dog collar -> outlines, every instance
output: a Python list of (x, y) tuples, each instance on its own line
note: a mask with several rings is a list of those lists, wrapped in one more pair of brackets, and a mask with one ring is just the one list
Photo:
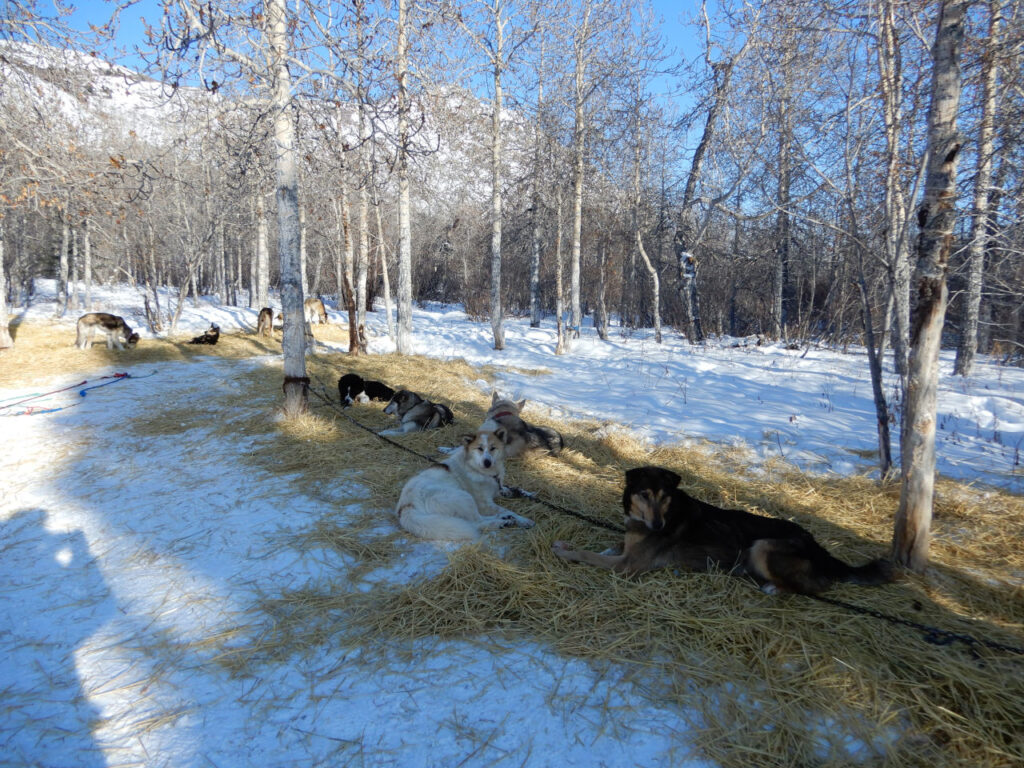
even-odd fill
[(503, 411), (493, 415), (491, 418), (496, 419), (501, 418), (507, 416), (514, 415), (513, 411)]

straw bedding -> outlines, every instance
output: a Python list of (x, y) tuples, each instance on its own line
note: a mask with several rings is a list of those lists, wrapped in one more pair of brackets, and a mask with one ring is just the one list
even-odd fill
[[(311, 414), (291, 422), (270, 421), (266, 410), (280, 399), (280, 371), (269, 368), (240, 376), (240, 391), (223, 404), (226, 434), (262, 435), (249, 459), (260, 472), (292, 476), (298, 490), (325, 500), (325, 516), (292, 546), (334, 549), (356, 565), (328, 586), (268, 596), (258, 610), (267, 629), (257, 642), (223, 656), (224, 663), (242, 675), (260, 661), (289, 658), (330, 644), (365, 648), (423, 638), (517, 638), (547, 643), (566, 655), (627, 664), (634, 684), (659, 703), (675, 703), (706, 758), (725, 766), (843, 765), (1010, 766), (1024, 764), (1024, 657), (979, 647), (931, 645), (919, 631), (799, 596), (765, 596), (746, 581), (723, 575), (660, 571), (633, 580), (554, 558), (549, 547), (556, 538), (597, 550), (615, 543), (618, 535), (562, 514), (532, 499), (507, 499), (500, 502), (538, 522), (534, 529), (505, 531), (451, 552), (446, 568), (410, 583), (353, 588), (364, 576), (401, 558), (409, 539), (398, 530), (392, 509), (404, 480), (422, 468), (425, 460), (381, 440), (348, 419), (378, 430), (395, 422), (376, 404), (357, 404), (343, 413), (311, 396)], [(856, 563), (886, 553), (899, 491), (859, 477), (837, 479), (806, 476), (780, 464), (755, 472), (742, 467), (742, 457), (717, 447), (647, 446), (590, 422), (553, 423), (528, 405), (526, 417), (562, 430), (569, 448), (558, 458), (530, 455), (509, 465), (507, 480), (559, 505), (619, 524), (622, 471), (651, 462), (680, 472), (686, 490), (710, 502), (794, 519), (838, 556)], [(942, 480), (938, 483), (931, 568), (925, 576), (905, 575), (898, 583), (874, 589), (839, 586), (828, 595), (911, 621), (1019, 647), (1024, 646), (1024, 499), (1004, 492), (979, 489)], [(337, 402), (336, 378), (349, 370), (451, 405), (457, 424), (433, 432), (403, 436), (400, 444), (427, 456), (479, 425), (490, 400), (474, 383), (492, 374), (459, 362), (391, 356), (316, 355), (308, 360), (314, 388)], [(202, 353), (241, 357), (261, 353), (255, 337), (227, 340)], [(173, 403), (138, 428), (157, 433), (182, 422)], [(190, 350), (178, 344), (147, 342), (153, 356), (186, 360)], [(48, 373), (61, 350), (41, 350)], [(365, 511), (354, 516), (342, 507), (353, 503)]]

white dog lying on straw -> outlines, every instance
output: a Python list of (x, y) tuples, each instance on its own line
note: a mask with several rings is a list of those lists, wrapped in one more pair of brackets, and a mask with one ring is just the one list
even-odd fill
[(483, 531), (512, 527), (532, 527), (534, 522), (494, 503), (494, 498), (502, 486), (504, 475), (505, 429), (499, 426), (496, 430), (482, 430), (473, 435), (466, 435), (461, 446), (457, 447), (442, 463), (434, 464), (408, 480), (402, 490), (397, 507), (400, 523), (406, 530), (422, 538), (452, 540), (478, 539)]

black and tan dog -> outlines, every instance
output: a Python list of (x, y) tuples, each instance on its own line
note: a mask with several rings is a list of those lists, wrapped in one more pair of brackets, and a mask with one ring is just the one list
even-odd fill
[(211, 324), (210, 328), (201, 335), (193, 338), (187, 344), (196, 344), (215, 345), (219, 339), (220, 333), (219, 325)]
[(566, 560), (581, 562), (627, 574), (634, 574), (664, 567), (679, 567), (698, 572), (719, 568), (738, 576), (749, 575), (767, 592), (819, 593), (838, 581), (866, 585), (885, 584), (893, 579), (892, 565), (884, 559), (878, 559), (861, 566), (852, 566), (834, 557), (816, 542), (809, 532), (794, 522), (761, 516), (740, 510), (722, 509), (693, 498), (677, 487), (681, 477), (670, 470), (649, 466), (627, 471), (623, 497), (626, 531), (621, 554), (606, 554), (570, 549), (565, 542), (554, 542), (553, 553)]

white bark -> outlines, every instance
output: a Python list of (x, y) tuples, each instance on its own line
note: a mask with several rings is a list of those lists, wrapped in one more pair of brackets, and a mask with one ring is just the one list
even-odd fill
[(978, 346), (978, 333), (986, 244), (989, 234), (990, 213), (989, 204), (994, 152), (994, 128), (997, 105), (997, 88), (999, 73), (997, 56), (1002, 20), (1002, 0), (989, 0), (989, 31), (982, 57), (982, 108), (977, 146), (977, 168), (974, 184), (972, 227), (968, 261), (968, 274), (964, 316), (954, 369), (957, 375), (970, 376)]
[(956, 122), (961, 90), (960, 57), (967, 0), (949, 0), (942, 3), (932, 55), (932, 94), (928, 120), (928, 161), (924, 195), (918, 214), (920, 229), (914, 278), (916, 301), (912, 316), (911, 344), (908, 362), (908, 385), (903, 417), (904, 423), (901, 444), (901, 498), (895, 522), (893, 556), (898, 563), (919, 572), (927, 565), (934, 490), (938, 359), (947, 298), (946, 280), (955, 215), (956, 170), (961, 144)]
[[(255, 308), (261, 308), (269, 305), (269, 263), (268, 230), (264, 200), (262, 193), (257, 193), (256, 214), (257, 237), (256, 248), (256, 280), (255, 289), (256, 297)], [(277, 127), (276, 121), (278, 119), (275, 115), (275, 142)], [(276, 152), (280, 149), (275, 147)], [(280, 210), (277, 215), (281, 216)]]
[(495, 350), (504, 350), (503, 315), (501, 295), (501, 279), (502, 257), (501, 249), (503, 200), (501, 186), (502, 182), (501, 174), (502, 133), (501, 122), (502, 100), (503, 37), (503, 24), (500, 0), (496, 0), (494, 8), (495, 26), (493, 73), (494, 100), (492, 105), (491, 198), (491, 292), (490, 303), (491, 325)]
[(282, 345), (284, 364), (284, 414), (292, 418), (308, 411), (308, 384), (305, 361), (307, 327), (304, 319), (299, 239), (298, 169), (290, 73), (288, 67), (288, 36), (285, 0), (267, 0), (268, 24), (267, 31), (273, 70), (273, 89), (272, 93), (277, 212), (278, 216), (278, 253), (280, 261), (282, 311), (284, 318)]
[(878, 60), (884, 127), (886, 140), (885, 225), (885, 238), (886, 260), (890, 270), (891, 290), (894, 304), (892, 337), (894, 365), (905, 387), (909, 332), (910, 299), (909, 214), (910, 196), (906, 193), (900, 173), (902, 133), (905, 129), (902, 104), (903, 80), (895, 17), (895, 0), (882, 0), (878, 7), (879, 35)]
[(9, 320), (7, 302), (7, 286), (4, 265), (4, 223), (2, 218), (0, 218), (0, 349), (6, 349), (14, 346), (14, 341), (10, 333), (9, 326)]
[(83, 220), (82, 228), (83, 246), (83, 271), (85, 302), (85, 307), (88, 312), (93, 312), (92, 289), (92, 262), (91, 241), (88, 218)]
[(410, 194), (409, 181), (409, 98), (407, 89), (408, 71), (408, 0), (398, 0), (398, 32), (396, 64), (398, 85), (398, 184), (399, 190), (398, 213), (398, 263), (397, 328), (396, 346), (398, 354), (410, 354), (412, 350), (412, 300), (411, 255)]

